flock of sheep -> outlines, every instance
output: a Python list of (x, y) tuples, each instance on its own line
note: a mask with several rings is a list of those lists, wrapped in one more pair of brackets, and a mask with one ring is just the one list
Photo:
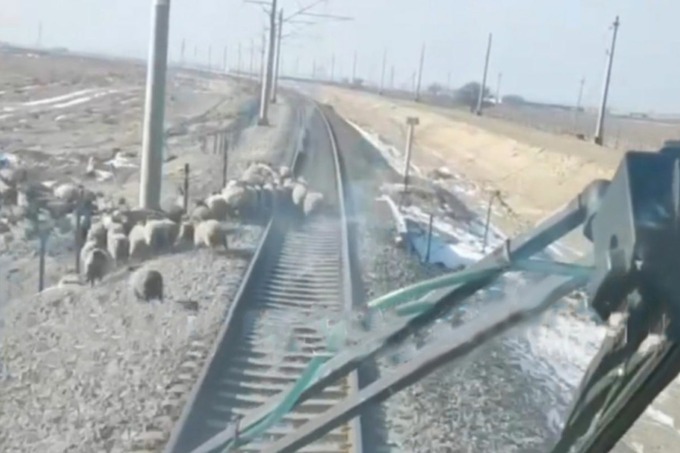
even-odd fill
[[(228, 235), (231, 231), (224, 222), (254, 223), (269, 217), (274, 209), (302, 217), (309, 216), (319, 211), (323, 204), (323, 195), (309, 189), (304, 177), (295, 178), (288, 167), (283, 166), (276, 170), (269, 164), (259, 161), (250, 162), (239, 179), (230, 180), (223, 189), (197, 202), (188, 213), (178, 203), (159, 211), (153, 211), (129, 208), (123, 198), (117, 202), (103, 202), (101, 195), (72, 183), (56, 184), (28, 183), (29, 178), (25, 172), (17, 170), (0, 174), (0, 205), (13, 205), (21, 210), (36, 203), (54, 219), (62, 219), (73, 214), (78, 205), (89, 207), (92, 215), (84, 217), (77, 235), (81, 244), (80, 263), (87, 283), (92, 285), (116, 266), (130, 261), (141, 262), (155, 255), (178, 248), (195, 247), (228, 248)], [(140, 299), (149, 300), (156, 298), (162, 300), (163, 294), (162, 276), (155, 270), (143, 269), (135, 277), (135, 293)]]
[[(317, 213), (323, 201), (322, 194), (309, 190), (304, 178), (294, 179), (288, 167), (282, 167), (276, 172), (271, 166), (261, 162), (252, 162), (239, 180), (230, 180), (222, 190), (198, 201), (191, 212), (185, 212), (181, 206), (174, 205), (160, 213), (152, 213), (148, 211), (115, 209), (109, 212), (103, 212), (84, 233), (85, 243), (81, 251), (81, 259), (87, 283), (92, 285), (103, 277), (113, 264), (120, 264), (131, 260), (140, 261), (176, 247), (204, 247), (228, 249), (228, 235), (231, 231), (223, 222), (233, 220), (248, 223), (268, 216), (275, 207), (306, 216)], [(157, 298), (162, 300), (162, 277), (154, 270), (142, 270), (143, 274), (133, 286), (138, 297), (145, 300)]]

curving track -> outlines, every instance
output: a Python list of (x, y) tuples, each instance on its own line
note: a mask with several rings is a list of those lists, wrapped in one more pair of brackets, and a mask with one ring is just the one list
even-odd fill
[[(314, 114), (310, 116), (304, 148), (296, 156), (295, 171), (307, 177), (311, 187), (324, 193), (330, 207), (328, 211), (303, 223), (291, 221), (283, 216), (276, 216), (269, 224), (215, 346), (212, 357), (208, 362), (189, 399), (166, 448), (166, 453), (188, 453), (239, 418), (277, 394), (290, 388), (316, 353), (324, 350), (326, 343), (322, 320), (335, 319), (352, 308), (352, 281), (349, 250), (349, 242), (340, 159), (331, 126), (319, 108), (315, 108)], [(255, 442), (239, 448), (238, 452), (256, 452), (322, 413), (357, 389), (357, 376), (352, 374), (304, 403)], [(319, 453), (362, 452), (360, 421), (356, 419), (299, 451)]]

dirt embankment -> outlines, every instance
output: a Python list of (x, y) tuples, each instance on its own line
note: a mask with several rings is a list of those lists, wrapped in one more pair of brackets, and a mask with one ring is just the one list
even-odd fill
[(331, 104), (340, 114), (360, 127), (380, 135), (382, 139), (399, 147), (406, 141), (406, 116), (417, 116), (419, 120), (414, 139), (413, 163), (424, 173), (435, 168), (446, 166), (483, 193), (498, 190), (511, 212), (496, 219), (499, 226), (510, 233), (536, 222), (574, 196), (594, 178), (611, 178), (623, 153), (621, 150), (607, 149), (566, 136), (558, 136), (498, 119), (474, 116), (465, 112), (453, 111), (332, 87), (322, 87), (317, 92), (317, 97), (323, 102)]

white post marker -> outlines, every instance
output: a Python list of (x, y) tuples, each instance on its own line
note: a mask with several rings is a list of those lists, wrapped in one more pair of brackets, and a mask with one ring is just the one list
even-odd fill
[(404, 197), (407, 190), (411, 156), (413, 140), (415, 126), (419, 124), (419, 117), (407, 117), (406, 122), (408, 126), (407, 136), (405, 157), (404, 172)]

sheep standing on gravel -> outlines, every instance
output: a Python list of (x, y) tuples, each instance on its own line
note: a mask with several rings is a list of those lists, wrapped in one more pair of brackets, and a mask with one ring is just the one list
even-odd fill
[(121, 233), (114, 233), (109, 235), (108, 240), (108, 251), (111, 256), (115, 262), (119, 264), (124, 262), (128, 259), (129, 255), (129, 250), (130, 246), (129, 242), (128, 237)]
[(281, 177), (282, 178), (287, 178), (292, 176), (292, 174), (291, 169), (287, 166), (281, 166), (279, 169), (279, 174)]
[(112, 235), (121, 234), (125, 235), (125, 227), (121, 224), (117, 222), (112, 222), (108, 225), (107, 230), (107, 239), (108, 241), (108, 237)]
[(130, 258), (143, 259), (149, 255), (149, 248), (146, 241), (144, 225), (140, 223), (134, 226), (131, 230), (128, 236), (129, 246), (129, 251), (128, 255)]
[(212, 212), (208, 206), (202, 201), (197, 201), (196, 206), (193, 210), (191, 214), (191, 219), (196, 222), (199, 222), (212, 219)]
[(292, 200), (295, 205), (299, 207), (302, 207), (305, 197), (308, 191), (306, 184), (298, 182), (294, 184), (292, 191)]
[(189, 220), (185, 220), (181, 223), (178, 237), (178, 241), (180, 245), (186, 245), (195, 243), (194, 242), (195, 225)]
[(93, 286), (96, 280), (101, 281), (108, 270), (109, 260), (106, 251), (100, 248), (94, 248), (87, 255), (84, 263), (86, 282)]
[(221, 192), (229, 207), (230, 214), (234, 215), (238, 214), (241, 218), (246, 219), (248, 218), (257, 212), (258, 194), (255, 186), (243, 183), (239, 183), (239, 184), (228, 186)]
[(304, 199), (303, 210), (305, 216), (309, 216), (318, 211), (323, 201), (323, 196), (320, 192), (309, 191), (306, 195)]
[(212, 195), (205, 200), (205, 204), (210, 210), (212, 214), (212, 218), (218, 220), (225, 220), (229, 212), (229, 205), (226, 200), (221, 194)]
[(97, 243), (92, 241), (88, 241), (81, 247), (80, 252), (80, 259), (81, 263), (84, 263), (92, 251), (98, 247)]
[(164, 210), (168, 218), (174, 222), (178, 223), (181, 221), (182, 217), (185, 213), (183, 207), (176, 205), (172, 205), (166, 210)]
[(228, 243), (226, 234), (219, 222), (215, 220), (208, 220), (196, 225), (194, 235), (194, 242), (197, 247), (206, 246), (215, 249), (223, 245), (225, 249), (228, 249)]
[(52, 194), (58, 199), (69, 202), (76, 202), (82, 195), (82, 200), (93, 202), (96, 198), (96, 194), (91, 191), (72, 183), (64, 183), (55, 187)]
[(163, 278), (161, 273), (155, 270), (149, 269), (140, 269), (133, 274), (132, 279), (132, 284), (134, 295), (141, 301), (150, 302), (148, 301), (156, 300), (163, 301)]
[(277, 174), (268, 164), (260, 162), (256, 162), (248, 166), (249, 167), (242, 173), (241, 181), (251, 184), (262, 184), (273, 181), (276, 178)]
[(106, 244), (108, 231), (104, 225), (100, 222), (98, 222), (93, 224), (88, 230), (86, 240), (94, 242), (101, 248), (106, 248)]
[(175, 242), (179, 232), (179, 226), (174, 222), (168, 219), (163, 219), (161, 220), (151, 220), (147, 222), (144, 228), (145, 232), (145, 237), (147, 245), (152, 252), (159, 252), (171, 248)]

